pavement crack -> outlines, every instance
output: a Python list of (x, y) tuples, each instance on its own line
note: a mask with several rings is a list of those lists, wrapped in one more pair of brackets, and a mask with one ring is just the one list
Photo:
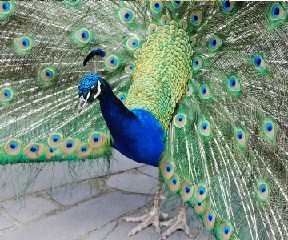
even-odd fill
[(103, 239), (104, 240), (106, 240), (109, 235), (118, 227), (119, 223), (118, 220), (116, 223), (106, 235)]

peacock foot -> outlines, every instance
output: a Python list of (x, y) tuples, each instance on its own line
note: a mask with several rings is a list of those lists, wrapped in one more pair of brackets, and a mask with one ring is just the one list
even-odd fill
[(169, 228), (162, 234), (161, 235), (160, 239), (165, 239), (177, 230), (183, 230), (189, 237), (194, 238), (198, 235), (198, 231), (191, 231), (186, 222), (185, 208), (185, 204), (183, 202), (182, 204), (177, 217), (168, 221), (160, 223), (160, 227), (164, 226)]
[(147, 214), (140, 217), (129, 217), (123, 218), (128, 222), (141, 222), (138, 226), (134, 228), (129, 232), (128, 236), (131, 236), (141, 231), (145, 228), (151, 225), (154, 225), (156, 229), (156, 232), (160, 234), (161, 231), (160, 226), (161, 223), (160, 222), (161, 220), (165, 220), (168, 218), (168, 214), (163, 213), (158, 209), (160, 208), (156, 209), (155, 206), (152, 211), (151, 211)]
[(141, 222), (138, 226), (131, 230), (128, 235), (131, 236), (151, 225), (154, 225), (156, 229), (156, 233), (157, 231), (160, 235), (161, 230), (160, 227), (160, 220), (165, 220), (168, 218), (168, 214), (162, 213), (160, 210), (161, 196), (162, 182), (161, 177), (158, 177), (158, 184), (156, 192), (153, 203), (153, 207), (151, 211), (147, 214), (140, 217), (128, 217), (124, 218), (126, 221), (131, 222)]

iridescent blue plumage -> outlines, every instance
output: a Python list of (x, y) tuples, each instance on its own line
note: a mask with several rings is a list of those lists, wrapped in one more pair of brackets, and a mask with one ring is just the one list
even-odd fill
[(89, 91), (93, 89), (93, 87), (96, 87), (98, 82), (99, 78), (98, 74), (88, 74), (84, 76), (81, 81), (78, 85), (78, 94), (79, 96), (83, 96), (85, 97), (88, 93)]
[(87, 97), (86, 96), (90, 90), (90, 96), (88, 101), (93, 101), (97, 90), (98, 80), (101, 84), (101, 93), (98, 98), (100, 102), (101, 111), (112, 136), (114, 141), (114, 147), (127, 157), (132, 159), (137, 162), (145, 163), (154, 166), (158, 166), (160, 158), (164, 149), (164, 131), (156, 118), (149, 112), (142, 109), (136, 109), (130, 110), (126, 108), (121, 100), (116, 97), (108, 83), (103, 79), (98, 76), (98, 74), (86, 74), (78, 85), (79, 92), (78, 90), (79, 96)]

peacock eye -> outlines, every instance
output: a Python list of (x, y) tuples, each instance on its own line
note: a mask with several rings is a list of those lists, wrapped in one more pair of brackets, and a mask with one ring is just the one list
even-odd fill
[(138, 49), (140, 45), (140, 39), (136, 38), (137, 37), (131, 37), (133, 38), (129, 38), (126, 42), (126, 46), (128, 49), (133, 51), (134, 50)]
[(173, 3), (172, 3), (174, 7), (178, 8), (182, 6), (181, 5), (184, 3), (180, 1), (173, 1)]
[(10, 9), (10, 3), (8, 2), (2, 2), (2, 10), (5, 11), (9, 11)]
[(235, 2), (233, 1), (232, 1), (227, 0), (223, 1), (221, 5), (222, 5), (222, 9), (223, 9), (225, 13), (229, 13), (233, 11), (231, 10), (233, 10), (235, 6)]
[(120, 8), (118, 11), (118, 16), (123, 24), (128, 24), (132, 22), (134, 18), (134, 11), (130, 10), (132, 9), (126, 8)]
[(209, 39), (208, 44), (208, 49), (211, 51), (215, 51), (219, 49), (220, 47), (221, 49), (222, 43), (222, 39), (215, 35), (214, 35)]
[(93, 89), (89, 92), (92, 93), (93, 95), (97, 94), (98, 91), (96, 87), (95, 89)]
[(161, 17), (161, 21), (162, 25), (165, 25), (170, 23), (170, 16), (168, 15), (164, 15)]
[(84, 32), (83, 30), (81, 34), (82, 40), (87, 40), (89, 35), (88, 31), (85, 30)]
[(257, 55), (252, 56), (251, 59), (254, 66), (256, 70), (260, 73), (262, 73), (262, 74), (267, 72), (268, 67), (263, 57), (263, 56), (257, 54)]
[(162, 3), (159, 1), (156, 2), (152, 1), (151, 2), (150, 7), (153, 12), (157, 12), (156, 13), (161, 11), (162, 9)]
[(281, 22), (285, 21), (286, 17), (286, 13), (284, 8), (283, 8), (281, 4), (277, 3), (274, 3), (270, 8), (269, 13), (268, 11), (268, 16), (270, 20), (270, 21), (275, 22)]
[(152, 23), (152, 25), (151, 23), (148, 27), (148, 32), (149, 34), (156, 33), (156, 31), (157, 25)]
[(199, 26), (201, 24), (203, 15), (203, 12), (199, 9), (200, 10), (193, 11), (190, 16), (190, 23), (194, 26)]
[(93, 33), (89, 30), (86, 28), (82, 28), (77, 30), (73, 32), (73, 38), (75, 43), (81, 46), (85, 46), (86, 44), (90, 43), (93, 38)]
[(14, 10), (14, 5), (15, 5), (13, 1), (0, 1), (0, 21), (4, 19), (4, 20), (7, 19), (13, 14)]
[(186, 21), (187, 20), (183, 20), (183, 19), (179, 21), (179, 28), (184, 29), (184, 30), (187, 29), (188, 25)]

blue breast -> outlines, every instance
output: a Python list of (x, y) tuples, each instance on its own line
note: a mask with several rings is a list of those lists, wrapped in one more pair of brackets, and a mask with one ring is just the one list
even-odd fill
[(103, 80), (102, 82), (105, 86), (105, 89), (100, 97), (99, 97), (102, 114), (105, 120), (114, 141), (114, 145), (116, 149), (129, 158), (137, 162), (148, 164), (157, 167), (164, 148), (164, 141), (165, 133), (161, 125), (151, 112), (141, 109), (136, 109), (130, 110), (126, 108), (122, 102), (115, 96), (107, 82)]
[(141, 109), (136, 109), (131, 111), (138, 117), (135, 121), (131, 121), (127, 125), (127, 127), (125, 131), (128, 136), (125, 136), (125, 139), (121, 138), (120, 137), (119, 141), (117, 136), (113, 136), (115, 143), (115, 147), (124, 155), (132, 159), (137, 162), (148, 164), (154, 166), (158, 166), (161, 155), (164, 149), (164, 142), (163, 140), (164, 136), (164, 132), (160, 124), (156, 118), (149, 112)]
[(164, 132), (160, 124), (154, 116), (150, 112), (141, 109), (137, 109), (130, 111), (135, 114), (136, 118), (127, 118), (119, 113), (116, 124), (115, 121), (106, 121), (111, 134), (114, 140), (114, 145), (116, 149), (129, 158), (137, 162), (142, 163), (148, 164), (154, 166), (158, 166), (161, 155), (164, 149)]

